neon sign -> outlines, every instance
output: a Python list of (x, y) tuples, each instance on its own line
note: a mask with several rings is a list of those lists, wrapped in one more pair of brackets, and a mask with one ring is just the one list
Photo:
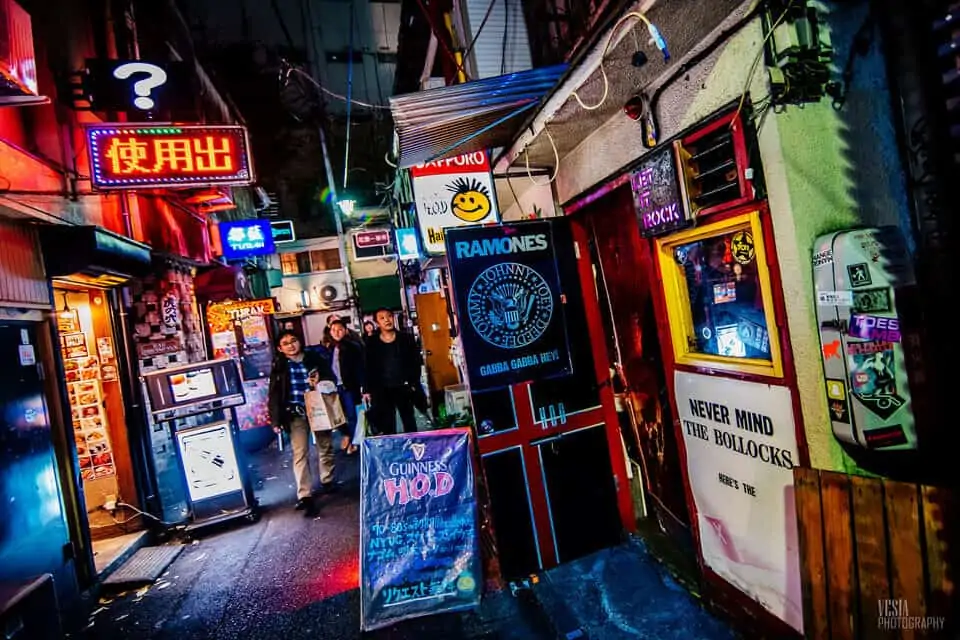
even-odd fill
[(223, 253), (223, 257), (229, 260), (237, 260), (257, 256), (270, 255), (276, 251), (269, 220), (242, 220), (240, 221), (220, 222), (219, 227)]
[(181, 187), (215, 185), (241, 185), (253, 183), (254, 178), (246, 130), (241, 126), (232, 125), (210, 126), (195, 125), (173, 126), (129, 126), (121, 124), (88, 126), (87, 133), (90, 155), (92, 185), (98, 189), (128, 189), (150, 187)]

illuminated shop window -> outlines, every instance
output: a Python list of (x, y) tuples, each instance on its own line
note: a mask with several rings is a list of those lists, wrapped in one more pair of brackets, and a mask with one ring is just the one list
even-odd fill
[(752, 213), (673, 235), (658, 241), (660, 258), (675, 356), (678, 363), (762, 375), (782, 377), (778, 334), (774, 318), (771, 287), (758, 214)]
[(283, 275), (294, 275), (335, 270), (342, 268), (339, 252), (337, 249), (324, 249), (290, 253), (280, 253), (281, 269)]

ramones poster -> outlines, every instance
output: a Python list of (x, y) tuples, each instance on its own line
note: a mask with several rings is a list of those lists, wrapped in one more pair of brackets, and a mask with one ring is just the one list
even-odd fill
[(572, 370), (552, 225), (548, 220), (505, 225), (448, 229), (446, 235), (447, 253), (471, 389), (475, 391), (502, 387), (524, 381), (566, 375)]

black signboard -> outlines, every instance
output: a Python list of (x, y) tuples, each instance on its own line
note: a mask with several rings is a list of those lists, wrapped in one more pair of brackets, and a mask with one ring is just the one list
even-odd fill
[(98, 111), (117, 111), (143, 115), (188, 109), (192, 106), (195, 94), (189, 65), (184, 62), (133, 60), (90, 59), (86, 61), (82, 85), (85, 100), (89, 102), (91, 109)]
[(654, 152), (645, 157), (641, 165), (631, 173), (630, 178), (641, 236), (651, 237), (686, 227), (690, 222), (687, 213), (687, 208), (677, 169), (677, 162), (673, 145), (667, 145), (662, 149)]
[(476, 607), (480, 599), (482, 580), (478, 542), (477, 510), (469, 431), (464, 428), (412, 434), (394, 435), (365, 439), (362, 444), (361, 467), (361, 627), (368, 632), (409, 618)]
[(525, 381), (569, 374), (572, 369), (553, 230), (550, 220), (493, 226), (451, 228), (446, 231), (446, 249), (462, 333), (462, 341), (471, 389), (475, 391), (502, 387)]

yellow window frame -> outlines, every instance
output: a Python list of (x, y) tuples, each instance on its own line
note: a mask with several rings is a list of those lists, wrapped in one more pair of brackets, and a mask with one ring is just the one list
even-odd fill
[[(783, 378), (783, 367), (771, 280), (768, 266), (759, 211), (754, 211), (670, 235), (656, 240), (656, 247), (663, 284), (674, 355), (676, 364), (737, 373), (778, 378)], [(754, 238), (755, 257), (763, 302), (763, 307), (770, 343), (771, 360), (719, 356), (691, 351), (687, 338), (695, 333), (687, 285), (682, 267), (676, 263), (674, 256), (676, 247), (739, 230), (749, 230)]]

